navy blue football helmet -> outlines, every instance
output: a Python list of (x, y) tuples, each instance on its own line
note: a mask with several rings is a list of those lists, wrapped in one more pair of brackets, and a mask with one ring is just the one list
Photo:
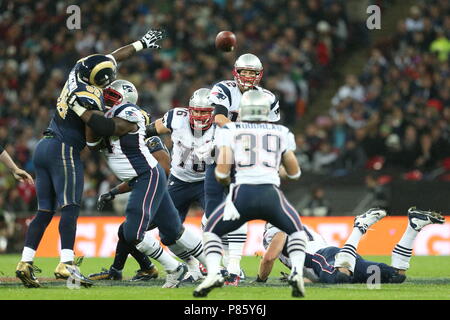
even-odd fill
[(110, 84), (115, 80), (116, 76), (116, 66), (114, 61), (105, 55), (95, 54), (80, 60), (81, 63), (79, 67), (78, 73), (81, 80), (91, 85), (98, 86), (96, 87), (104, 88)]

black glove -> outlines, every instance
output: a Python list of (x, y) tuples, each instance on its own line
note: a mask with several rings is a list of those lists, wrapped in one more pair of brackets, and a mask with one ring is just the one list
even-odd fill
[(143, 48), (159, 49), (162, 47), (159, 45), (155, 42), (164, 38), (164, 31), (162, 30), (154, 30), (150, 29), (140, 40), (143, 46)]
[(97, 202), (97, 209), (98, 211), (102, 211), (105, 205), (109, 202), (115, 199), (115, 195), (110, 192), (101, 194)]
[(279, 279), (280, 281), (284, 282), (288, 281), (289, 276), (290, 275), (284, 272), (280, 272), (281, 276)]
[(267, 282), (267, 278), (266, 280), (261, 279), (259, 275), (257, 275), (257, 277), (255, 281), (256, 282), (262, 283), (266, 283)]

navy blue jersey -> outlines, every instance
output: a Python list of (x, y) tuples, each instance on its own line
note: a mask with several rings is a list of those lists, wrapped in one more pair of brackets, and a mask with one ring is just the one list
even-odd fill
[(66, 144), (73, 147), (75, 151), (79, 152), (86, 146), (85, 131), (85, 125), (79, 116), (68, 107), (67, 102), (68, 97), (73, 93), (76, 94), (80, 103), (90, 109), (97, 110), (103, 110), (104, 102), (102, 92), (99, 88), (87, 84), (81, 81), (77, 76), (77, 70), (81, 63), (81, 59), (72, 69), (57, 101), (56, 111), (51, 121), (48, 129), (50, 130), (53, 135)]

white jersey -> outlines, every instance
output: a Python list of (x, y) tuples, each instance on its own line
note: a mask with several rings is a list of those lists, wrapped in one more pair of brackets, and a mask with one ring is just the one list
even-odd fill
[(205, 177), (206, 164), (211, 164), (213, 160), (211, 154), (213, 139), (213, 128), (211, 127), (205, 131), (199, 130), (194, 131), (191, 127), (189, 119), (189, 112), (187, 108), (174, 108), (166, 113), (162, 119), (164, 126), (170, 130), (173, 143), (171, 163), (171, 167), (170, 171), (173, 176), (185, 182), (194, 182), (203, 181)]
[(223, 146), (230, 147), (233, 151), (235, 168), (236, 172), (235, 176), (236, 184), (269, 184), (280, 185), (279, 169), (282, 156), (285, 152), (290, 150), (295, 151), (296, 148), (294, 136), (286, 126), (270, 123), (261, 123), (238, 122), (234, 123), (228, 123), (218, 130), (216, 143), (218, 148)]
[(118, 178), (123, 181), (129, 180), (157, 166), (158, 162), (151, 154), (144, 140), (146, 133), (146, 119), (138, 106), (129, 103), (125, 103), (112, 107), (104, 116), (110, 118), (117, 117), (137, 124), (138, 128), (137, 132), (131, 132), (119, 137), (115, 136), (108, 137), (106, 143), (108, 148), (105, 151), (109, 166)]
[[(303, 224), (303, 226), (308, 238), (305, 251), (310, 254), (315, 254), (319, 250), (330, 246), (321, 235), (316, 232), (311, 228)], [(273, 238), (277, 233), (282, 232), (281, 230), (269, 223), (266, 223), (264, 231), (263, 240), (263, 245), (266, 250), (269, 246)], [(283, 249), (279, 256), (280, 261), (290, 269), (292, 267), (291, 262), (288, 256), (287, 250), (286, 243)], [(308, 274), (314, 274), (314, 270), (308, 270), (311, 269), (306, 267)]]
[[(209, 100), (211, 104), (222, 105), (228, 109), (228, 118), (233, 122), (239, 120), (238, 115), (239, 107), (241, 98), (243, 94), (239, 88), (237, 82), (234, 80), (226, 80), (218, 83), (214, 85), (209, 96)], [(271, 105), (271, 109), (269, 115), (269, 122), (276, 122), (280, 120), (280, 112), (279, 101), (277, 97), (270, 91), (258, 86), (254, 86), (256, 90), (264, 92), (269, 97)]]

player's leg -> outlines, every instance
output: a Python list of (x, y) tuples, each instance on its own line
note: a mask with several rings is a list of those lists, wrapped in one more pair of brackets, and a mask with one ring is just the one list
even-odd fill
[(171, 175), (169, 176), (168, 189), (169, 194), (178, 213), (183, 224), (185, 219), (192, 201), (193, 196), (194, 196), (191, 192), (190, 184), (180, 180), (175, 177)]
[(263, 219), (267, 221), (288, 234), (287, 251), (291, 262), (292, 268), (288, 281), (292, 288), (292, 295), (295, 297), (303, 297), (305, 293), (303, 278), (303, 269), (305, 262), (305, 253), (307, 237), (301, 222), (300, 216), (293, 206), (288, 201), (280, 190), (274, 186), (261, 188), (259, 192), (259, 200), (264, 202), (264, 211)]
[(176, 256), (185, 261), (188, 266), (189, 272), (188, 277), (192, 276), (194, 280), (198, 280), (202, 276), (199, 267), (199, 261), (204, 264), (206, 262), (203, 252), (203, 246), (201, 237), (193, 232), (183, 227), (177, 211), (167, 191), (155, 216), (154, 222), (158, 227), (161, 238), (161, 242), (169, 248)]
[(52, 146), (52, 163), (47, 167), (51, 173), (53, 185), (57, 196), (57, 201), (61, 209), (61, 216), (59, 224), (59, 231), (61, 242), (61, 249), (60, 262), (57, 266), (54, 272), (56, 278), (61, 279), (66, 279), (70, 277), (74, 277), (78, 279), (83, 286), (91, 286), (93, 282), (82, 275), (79, 268), (82, 259), (75, 260), (74, 247), (77, 225), (77, 221), (79, 214), (84, 183), (83, 165), (78, 153), (73, 147), (59, 141), (55, 140)]
[(404, 273), (399, 272), (399, 270), (395, 268), (384, 263), (375, 262), (366, 260), (361, 257), (362, 256), (357, 255), (354, 269), (352, 279), (352, 283), (366, 283), (372, 285), (383, 283), (401, 283), (405, 281), (406, 277)]
[[(161, 262), (166, 270), (167, 274), (167, 281), (164, 287), (172, 287), (172, 278), (176, 279), (181, 278), (186, 274), (187, 269), (185, 265), (181, 264), (168, 254), (164, 254), (160, 247), (159, 242), (146, 232), (150, 224), (154, 220), (159, 207), (164, 197), (167, 193), (166, 187), (167, 183), (164, 170), (158, 165), (147, 173), (143, 174), (132, 181), (131, 185), (133, 189), (131, 192), (126, 209), (126, 220), (123, 225), (123, 233), (125, 241), (132, 246), (136, 246), (139, 251), (154, 258)], [(178, 220), (179, 220), (178, 214), (176, 213)]]
[(36, 181), (36, 188), (38, 203), (38, 210), (36, 215), (30, 224), (26, 234), (25, 244), (22, 253), (22, 257), (16, 269), (16, 274), (26, 287), (40, 287), (40, 283), (33, 273), (40, 270), (33, 265), (34, 258), (37, 249), (47, 227), (51, 221), (54, 214), (56, 197), (50, 175), (46, 167), (48, 158), (47, 151), (48, 139), (42, 139), (37, 146), (33, 158), (33, 163), (35, 167)]
[(393, 249), (391, 265), (403, 274), (409, 269), (411, 256), (412, 254), (414, 240), (422, 228), (430, 224), (440, 224), (444, 223), (445, 219), (441, 214), (435, 212), (420, 210), (415, 207), (411, 207), (408, 211), (408, 223), (405, 232), (400, 240)]
[(221, 273), (221, 263), (223, 250), (221, 236), (240, 227), (240, 226), (248, 221), (243, 211), (239, 211), (241, 216), (238, 220), (228, 221), (223, 220), (225, 204), (223, 201), (211, 215), (207, 221), (203, 235), (203, 239), (205, 250), (207, 272), (208, 272), (207, 276), (203, 282), (195, 289), (193, 295), (196, 297), (205, 297), (213, 288), (220, 287), (224, 284), (225, 280)]
[(122, 272), (129, 254), (133, 256), (140, 266), (140, 270), (137, 271), (135, 276), (130, 281), (145, 281), (159, 277), (158, 276), (158, 271), (147, 256), (126, 242), (123, 233), (123, 224), (121, 224), (118, 230), (118, 239), (113, 263), (109, 269), (110, 270), (104, 269), (101, 272), (89, 275), (89, 279), (94, 280), (122, 280)]
[(371, 226), (386, 216), (386, 211), (382, 209), (376, 208), (372, 208), (363, 214), (355, 217), (353, 229), (351, 234), (340, 251), (337, 255), (334, 263), (334, 267), (340, 271), (345, 273), (349, 275), (354, 272), (356, 261), (357, 254), (356, 253), (359, 243), (362, 237), (367, 231)]

